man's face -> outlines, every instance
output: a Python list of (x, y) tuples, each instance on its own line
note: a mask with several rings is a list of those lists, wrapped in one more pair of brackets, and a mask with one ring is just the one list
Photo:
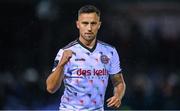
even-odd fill
[(87, 41), (91, 41), (95, 39), (98, 31), (100, 27), (101, 24), (99, 16), (95, 13), (83, 13), (79, 15), (78, 20), (76, 23), (78, 30), (79, 28), (80, 37), (85, 40)]

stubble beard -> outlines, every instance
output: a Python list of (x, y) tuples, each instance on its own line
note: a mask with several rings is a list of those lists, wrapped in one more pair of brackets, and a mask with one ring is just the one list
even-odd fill
[(90, 36), (82, 35), (81, 35), (83, 39), (89, 42), (92, 41), (96, 38), (95, 35)]

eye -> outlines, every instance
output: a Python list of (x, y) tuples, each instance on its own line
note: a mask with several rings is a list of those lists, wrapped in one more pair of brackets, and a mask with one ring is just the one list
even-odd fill
[(97, 22), (93, 22), (90, 24), (95, 25), (97, 24)]

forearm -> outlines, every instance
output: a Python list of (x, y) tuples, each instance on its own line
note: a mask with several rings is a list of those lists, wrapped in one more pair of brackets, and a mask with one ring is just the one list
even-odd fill
[(114, 87), (114, 96), (118, 97), (120, 100), (122, 99), (125, 93), (126, 87), (125, 83), (124, 82), (120, 82), (117, 86)]
[(126, 86), (122, 73), (121, 73), (111, 76), (111, 78), (114, 88), (114, 96), (118, 97), (119, 99), (123, 99), (122, 98), (124, 95), (126, 88)]
[(50, 74), (46, 81), (47, 89), (48, 92), (51, 93), (55, 93), (57, 90), (61, 85), (63, 78), (63, 73), (64, 67), (60, 65), (59, 64), (56, 68), (56, 70)]
[(108, 104), (108, 107), (112, 107), (117, 108), (121, 105), (121, 101), (124, 95), (126, 87), (123, 77), (122, 73), (117, 73), (119, 74), (115, 74), (110, 76), (112, 81), (112, 83), (114, 87), (114, 95), (106, 101), (108, 102), (107, 106)]

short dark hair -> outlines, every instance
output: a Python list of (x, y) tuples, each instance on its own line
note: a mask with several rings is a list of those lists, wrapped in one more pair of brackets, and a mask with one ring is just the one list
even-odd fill
[(80, 14), (85, 13), (94, 13), (95, 12), (100, 18), (100, 13), (101, 13), (99, 9), (92, 5), (86, 5), (82, 7), (81, 7), (78, 12), (78, 16), (80, 16)]

